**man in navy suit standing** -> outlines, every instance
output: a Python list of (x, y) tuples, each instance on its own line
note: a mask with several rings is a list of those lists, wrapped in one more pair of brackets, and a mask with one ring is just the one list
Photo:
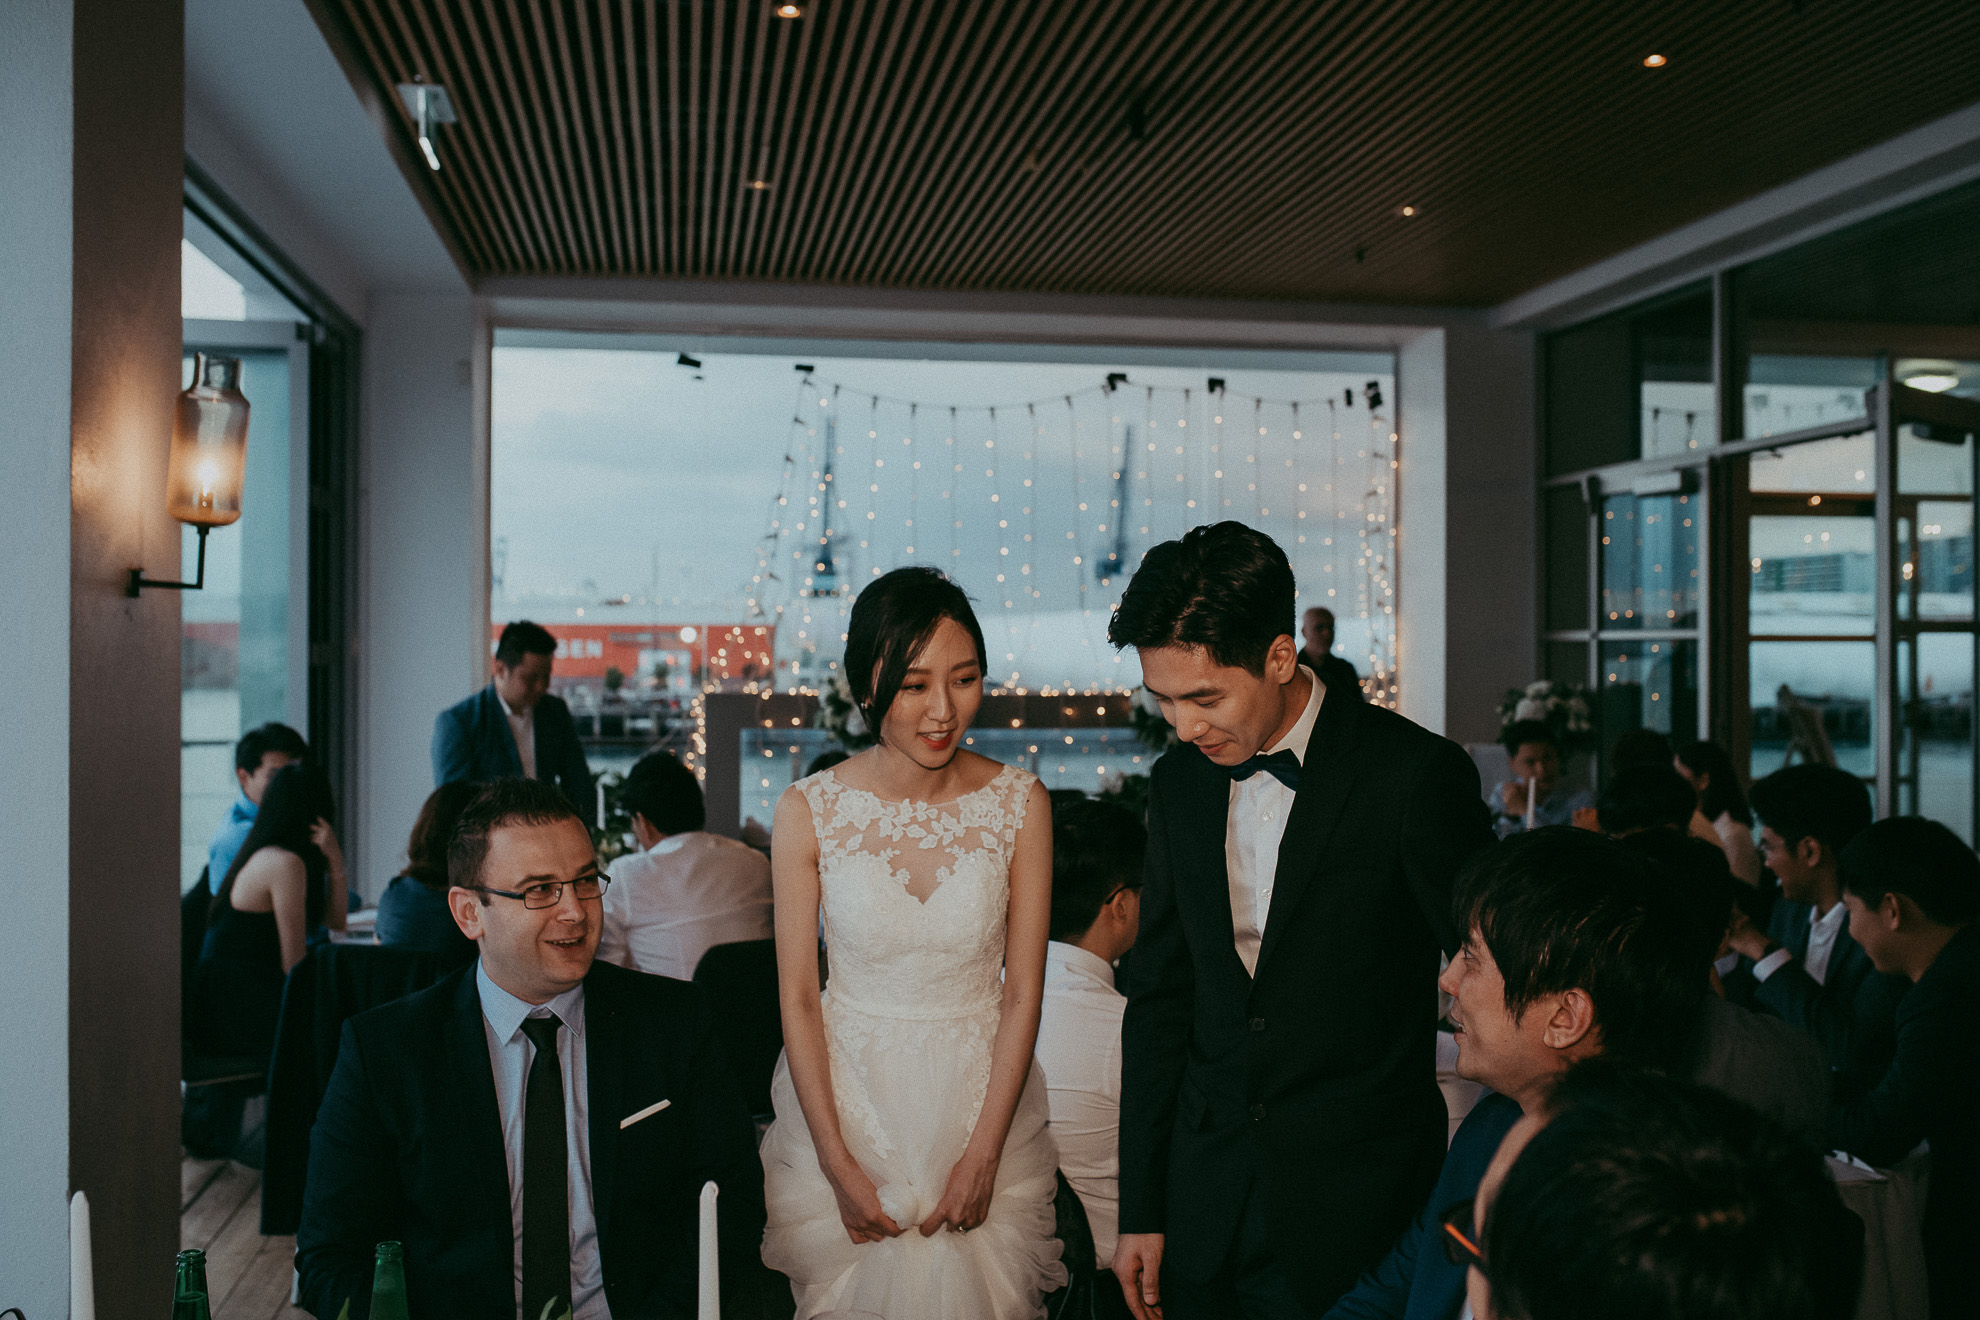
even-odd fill
[(303, 1306), (318, 1317), (368, 1316), (375, 1243), (400, 1241), (412, 1314), (498, 1320), (570, 1314), (578, 1320), (685, 1320), (696, 1312), (699, 1196), (705, 1180), (716, 1182), (723, 1292), (754, 1287), (765, 1212), (754, 1128), (713, 1035), (711, 1007), (692, 983), (636, 973), (595, 960), (604, 887), (586, 825), (553, 786), (506, 778), (483, 787), (465, 808), (449, 851), (450, 909), (461, 930), (479, 945), (478, 961), (424, 991), (355, 1016), (344, 1028), (333, 1074), (314, 1125), (296, 1257)]
[(581, 812), (590, 805), (593, 789), (589, 768), (567, 704), (548, 693), (556, 645), (554, 636), (538, 624), (523, 619), (505, 626), (497, 646), (490, 683), (479, 692), (442, 712), (436, 719), (431, 752), (436, 787), (450, 782), (516, 777), (554, 782)]

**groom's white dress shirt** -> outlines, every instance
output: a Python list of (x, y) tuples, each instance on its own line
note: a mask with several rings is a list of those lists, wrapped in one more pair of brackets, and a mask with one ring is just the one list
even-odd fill
[[(1249, 975), (1255, 973), (1270, 906), (1280, 846), (1296, 793), (1269, 773), (1261, 772), (1231, 782), (1225, 846), (1229, 889), (1236, 949)], [(1312, 671), (1302, 664), (1298, 670), (1309, 681), (1309, 695), (1303, 712), (1286, 735), (1263, 751), (1266, 756), (1290, 748), (1301, 764), (1326, 691)]]
[(1118, 1131), (1122, 1081), (1121, 1026), (1127, 1000), (1115, 987), (1114, 968), (1098, 955), (1070, 943), (1048, 942), (1043, 1004), (1035, 1052), (1047, 1088), (1050, 1129), (1060, 1152), (1059, 1166), (1085, 1208), (1100, 1267), (1109, 1267), (1116, 1246), (1119, 1205)]

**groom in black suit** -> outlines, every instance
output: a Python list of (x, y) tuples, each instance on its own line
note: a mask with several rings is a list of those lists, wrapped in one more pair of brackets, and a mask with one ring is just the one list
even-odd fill
[(696, 1313), (698, 1199), (704, 1180), (717, 1182), (723, 1292), (753, 1281), (765, 1215), (754, 1128), (711, 1034), (709, 1007), (692, 984), (595, 962), (603, 887), (589, 833), (563, 794), (549, 782), (506, 778), (488, 784), (466, 807), (449, 854), (450, 906), (461, 929), (481, 946), (478, 962), (422, 992), (349, 1021), (313, 1133), (297, 1256), (302, 1304), (317, 1317), (368, 1316), (375, 1243), (401, 1241), (410, 1313), (415, 1315), (536, 1320), (540, 1314), (684, 1319)]
[(1141, 932), (1129, 967), (1120, 1134), (1120, 1240), (1113, 1265), (1137, 1317), (1188, 1320), (1198, 1317), (1318, 1317), (1386, 1251), (1432, 1189), (1445, 1151), (1448, 1118), (1433, 1070), (1439, 952), (1456, 950), (1450, 886), (1464, 860), (1494, 840), (1476, 769), (1461, 748), (1384, 708), (1332, 694), (1297, 658), (1294, 578), (1284, 553), (1267, 535), (1228, 521), (1153, 548), (1139, 567), (1108, 630), (1112, 643), (1137, 648), (1146, 686), (1183, 742), (1153, 767)]

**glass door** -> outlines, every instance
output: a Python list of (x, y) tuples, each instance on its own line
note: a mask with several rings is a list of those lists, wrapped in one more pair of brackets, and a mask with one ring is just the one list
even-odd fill
[(1745, 518), (1749, 773), (1754, 780), (1795, 761), (1833, 763), (1868, 780), (1875, 780), (1876, 656), (1876, 474), (1874, 435), (1863, 432), (1748, 455)]
[(1980, 432), (1980, 402), (1930, 393), (1888, 381), (1874, 392), (1879, 466), (1891, 474), (1889, 499), (1880, 502), (1879, 523), (1889, 569), (1879, 577), (1879, 631), (1891, 644), (1880, 649), (1878, 681), (1894, 715), (1880, 731), (1879, 814), (1919, 814), (1940, 820), (1972, 843), (1974, 837), (1977, 754), (1973, 728), (1976, 643), (1976, 579), (1973, 550), (1976, 432)]

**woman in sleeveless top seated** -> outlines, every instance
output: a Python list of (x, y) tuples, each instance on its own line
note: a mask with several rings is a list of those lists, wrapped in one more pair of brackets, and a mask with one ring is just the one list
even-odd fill
[(280, 769), (268, 787), (251, 831), (212, 898), (204, 943), (189, 992), (192, 1001), (191, 1038), (196, 1048), (209, 1055), (266, 1057), (272, 1047), (285, 975), (304, 955), (307, 926), (320, 921), (337, 931), (343, 929), (348, 906), (345, 865), (330, 819), (334, 813), (329, 786), (318, 769), (299, 763)]
[(464, 963), (477, 957), (478, 947), (461, 932), (447, 905), (448, 888), (447, 850), (465, 804), (482, 786), (475, 781), (456, 781), (436, 787), (423, 805), (409, 838), (406, 869), (390, 881), (378, 902), (374, 931), (379, 945), (414, 952), (436, 953)]
[[(1047, 1129), (1047, 1098), (1032, 1053), (1039, 1020), (1050, 897), (1050, 811), (1037, 778), (959, 748), (979, 705), (986, 659), (981, 631), (962, 591), (933, 569), (901, 569), (871, 583), (852, 609), (845, 660), (849, 686), (879, 744), (792, 787), (777, 806), (773, 855), (776, 929), (786, 1050), (772, 1083), (776, 1119), (763, 1143), (768, 1215), (762, 1258), (792, 1280), (799, 1320), (836, 1310), (869, 1312), (892, 1320), (1017, 1320), (1041, 1315), (1041, 1296), (1067, 1280), (1054, 1232), (1055, 1150)], [(823, 910), (829, 985), (821, 994), (816, 945)]]

